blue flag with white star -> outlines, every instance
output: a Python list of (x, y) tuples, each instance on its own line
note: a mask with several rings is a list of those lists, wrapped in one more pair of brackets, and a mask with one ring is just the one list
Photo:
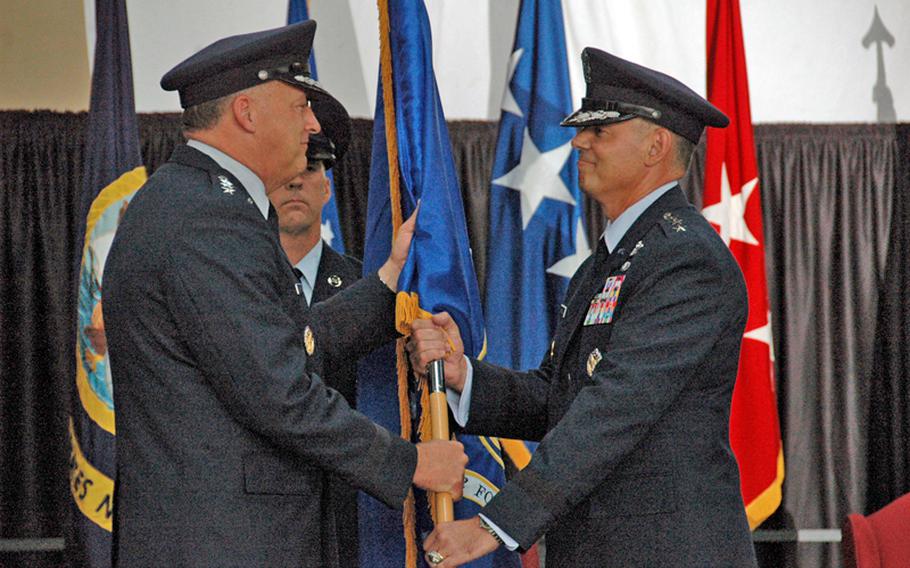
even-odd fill
[(537, 368), (548, 349), (570, 277), (591, 252), (584, 231), (581, 196), (577, 183), (577, 156), (570, 144), (575, 131), (558, 125), (571, 111), (572, 107), (561, 2), (522, 0), (502, 108), (490, 197), (490, 234), (498, 237), (489, 241), (485, 312), (488, 337), (488, 361), (519, 370)]
[[(321, 218), (322, 222), (321, 235), (324, 241), (339, 253), (344, 254), (345, 250), (335, 197), (333, 172), (329, 170), (325, 173), (329, 180), (332, 191), (329, 201), (323, 206)], [(289, 0), (287, 23), (292, 24), (310, 19), (309, 18), (307, 0)], [(318, 79), (314, 50), (311, 50), (309, 61), (310, 72), (313, 79)]]
[[(584, 230), (581, 195), (577, 183), (577, 156), (570, 144), (575, 131), (559, 126), (560, 121), (572, 111), (572, 105), (561, 2), (523, 0), (520, 7), (502, 107), (490, 196), (490, 233), (498, 238), (489, 240), (485, 311), (488, 335), (488, 361), (517, 370), (537, 369), (547, 351), (571, 277), (591, 252)], [(527, 465), (536, 443), (502, 440), (504, 451), (519, 469)]]

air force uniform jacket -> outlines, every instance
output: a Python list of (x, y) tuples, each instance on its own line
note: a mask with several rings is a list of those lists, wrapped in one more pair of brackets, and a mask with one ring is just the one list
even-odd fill
[(266, 220), (238, 180), (205, 154), (182, 145), (135, 196), (119, 228), (106, 265), (103, 302), (114, 378), (118, 459), (114, 513), (114, 553), (117, 566), (336, 566), (337, 552), (325, 505), (328, 475), (336, 475), (392, 507), (402, 507), (416, 464), (416, 449), (350, 408), (346, 400), (314, 374), (304, 373), (308, 355), (357, 357), (394, 337), (394, 295), (373, 274), (309, 311), (294, 290), (295, 277), (278, 240), (277, 225)]
[[(341, 566), (357, 566), (359, 562), (359, 548), (357, 504), (357, 489), (337, 477), (331, 480), (327, 506), (336, 521), (336, 531), (338, 546), (338, 553)], [(354, 257), (339, 253), (323, 242), (315, 280), (311, 302), (315, 310), (320, 309), (316, 304), (325, 301), (346, 289), (361, 278), (362, 270), (362, 263)], [(346, 353), (334, 353), (324, 358), (312, 359), (313, 365), (311, 369), (308, 360), (308, 369), (323, 377), (328, 386), (338, 391), (346, 400), (351, 407), (356, 407), (357, 360)]]
[(548, 566), (694, 566), (753, 567), (755, 559), (740, 492), (737, 466), (728, 439), (729, 412), (747, 310), (746, 290), (739, 267), (717, 233), (675, 187), (663, 195), (636, 220), (613, 252), (590, 256), (573, 277), (551, 349), (539, 370), (523, 373), (472, 360), (473, 382), (467, 432), (542, 441), (530, 463), (485, 506), (484, 515), (526, 549), (546, 532)]
[[(323, 302), (349, 287), (361, 278), (363, 264), (356, 258), (339, 253), (323, 242), (310, 305), (318, 311), (318, 303)], [(324, 357), (311, 369), (324, 378), (331, 388), (337, 390), (344, 396), (351, 406), (355, 406), (356, 396), (357, 360), (346, 353), (337, 353), (334, 357), (328, 358)]]

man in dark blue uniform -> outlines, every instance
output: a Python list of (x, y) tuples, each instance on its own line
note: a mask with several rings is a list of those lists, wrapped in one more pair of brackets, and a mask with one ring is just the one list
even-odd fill
[[(327, 173), (342, 156), (348, 144), (346, 124), (337, 124), (327, 120), (321, 120), (322, 133), (310, 135), (307, 153), (307, 166), (305, 171), (268, 196), (278, 215), (281, 245), (298, 274), (298, 283), (304, 299), (310, 306), (326, 300), (360, 280), (363, 264), (358, 259), (335, 251), (323, 235), (322, 210), (331, 197), (332, 189)], [(359, 562), (358, 543), (357, 490), (341, 479), (335, 478), (330, 485), (330, 496), (327, 503), (335, 517), (340, 566), (356, 566)], [(356, 407), (356, 387), (357, 369), (356, 360), (341, 352), (340, 356), (330, 360), (308, 359), (308, 369), (322, 377), (328, 386), (338, 391), (352, 407)]]
[(411, 485), (459, 493), (466, 457), (459, 443), (447, 442), (411, 445), (352, 410), (344, 398), (317, 375), (306, 372), (308, 358), (356, 357), (393, 338), (394, 286), (407, 253), (414, 220), (405, 225), (385, 266), (310, 310), (300, 298), (296, 278), (279, 241), (277, 218), (267, 196), (306, 168), (309, 137), (320, 130), (318, 118), (347, 120), (346, 110), (308, 74), (307, 63), (316, 23), (307, 23), (219, 40), (188, 59), (163, 76), (162, 88), (179, 91), (187, 140), (136, 194), (120, 226), (106, 263), (104, 305), (117, 411), (118, 460), (114, 509), (114, 559), (117, 566), (337, 566), (338, 560), (334, 524), (327, 502), (328, 480), (335, 475), (393, 507), (401, 507)]
[[(738, 470), (728, 439), (729, 413), (747, 307), (745, 285), (736, 262), (715, 231), (686, 200), (677, 183), (686, 171), (693, 149), (705, 126), (725, 127), (729, 121), (721, 112), (675, 79), (589, 47), (582, 54), (587, 90), (581, 109), (566, 118), (562, 125), (580, 128), (572, 143), (579, 152), (579, 186), (600, 205), (608, 224), (594, 255), (585, 261), (571, 281), (551, 348), (537, 371), (517, 372), (463, 357), (456, 324), (444, 313), (415, 324), (410, 350), (415, 368), (424, 368), (429, 360), (445, 357), (450, 402), (458, 420), (471, 433), (542, 441), (528, 466), (510, 481), (476, 518), (440, 525), (425, 542), (428, 561), (445, 568), (463, 563), (503, 546), (526, 549), (545, 533), (547, 566), (688, 566), (753, 567), (755, 558), (740, 493)], [(452, 338), (457, 349), (449, 350), (442, 329)]]

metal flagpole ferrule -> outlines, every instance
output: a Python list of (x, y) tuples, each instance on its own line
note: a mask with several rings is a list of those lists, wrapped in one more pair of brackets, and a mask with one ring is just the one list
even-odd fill
[(437, 360), (431, 361), (428, 366), (428, 377), (430, 392), (433, 393), (445, 393), (444, 370), (444, 360), (438, 358)]
[[(444, 378), (444, 362), (441, 358), (433, 361), (428, 365), (427, 374), (430, 402), (429, 407), (431, 426), (432, 440), (450, 440), (446, 394)], [(454, 521), (454, 509), (452, 496), (445, 492), (437, 492), (435, 494), (436, 514), (435, 523)]]

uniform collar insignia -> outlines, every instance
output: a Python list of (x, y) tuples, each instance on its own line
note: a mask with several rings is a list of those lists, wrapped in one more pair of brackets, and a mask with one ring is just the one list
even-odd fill
[(675, 232), (685, 232), (686, 230), (682, 220), (671, 212), (664, 212), (663, 219), (671, 224), (672, 228)]
[(224, 194), (234, 195), (236, 189), (233, 183), (224, 175), (217, 175), (218, 179)]

